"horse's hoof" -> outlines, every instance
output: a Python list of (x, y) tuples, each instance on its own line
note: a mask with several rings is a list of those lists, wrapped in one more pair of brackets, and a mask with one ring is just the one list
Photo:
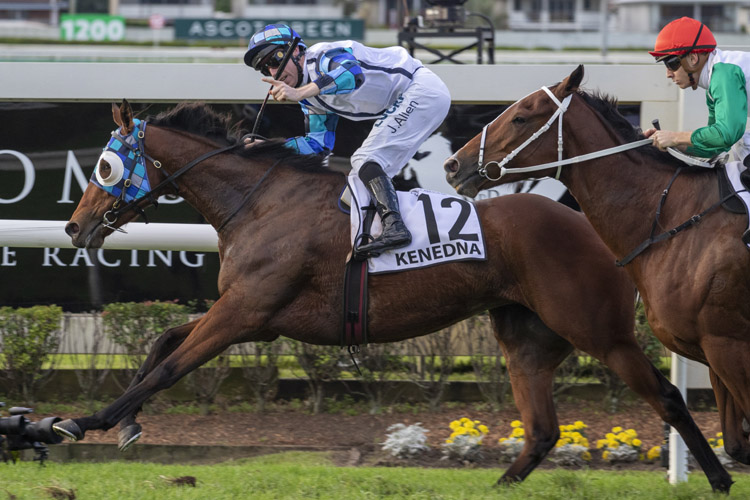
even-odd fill
[(118, 436), (119, 445), (118, 447), (120, 452), (124, 452), (137, 441), (141, 437), (142, 433), (142, 428), (140, 424), (135, 423), (128, 426), (124, 428), (119, 431)]
[(52, 425), (52, 429), (59, 435), (72, 441), (78, 441), (84, 439), (84, 433), (76, 423), (72, 419), (68, 419), (56, 423)]

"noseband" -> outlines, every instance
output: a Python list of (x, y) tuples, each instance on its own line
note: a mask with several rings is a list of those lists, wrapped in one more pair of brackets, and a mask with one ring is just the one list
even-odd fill
[[(478, 162), (478, 174), (492, 181), (497, 181), (509, 173), (520, 173), (537, 171), (557, 167), (555, 179), (559, 179), (562, 166), (589, 160), (617, 153), (652, 143), (653, 139), (648, 138), (563, 160), (563, 137), (562, 133), (563, 115), (567, 110), (573, 94), (568, 95), (563, 101), (558, 100), (548, 87), (541, 87), (558, 107), (556, 111), (544, 125), (513, 151), (500, 161), (493, 160), (483, 164), (486, 135), (489, 128), (502, 114), (497, 117), (483, 128), (480, 144)], [(558, 119), (558, 161), (529, 167), (509, 168), (505, 166), (527, 146), (548, 130), (555, 119)], [(488, 167), (493, 164), (497, 165), (500, 171), (498, 177), (492, 177), (488, 171)]]

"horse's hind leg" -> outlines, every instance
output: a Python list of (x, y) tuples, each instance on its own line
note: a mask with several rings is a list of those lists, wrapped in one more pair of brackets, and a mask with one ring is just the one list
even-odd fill
[[(134, 388), (150, 372), (179, 346), (192, 331), (198, 323), (198, 318), (188, 323), (167, 330), (158, 338), (152, 347), (146, 359), (137, 372), (130, 384), (127, 390)], [(136, 423), (136, 415), (140, 410), (140, 406), (137, 410), (126, 416), (120, 423), (120, 430), (118, 436), (119, 447), (120, 451), (124, 451), (137, 441), (141, 435), (141, 426)]]
[(490, 311), (496, 336), (503, 350), (510, 377), (515, 403), (521, 415), (525, 431), (524, 448), (497, 483), (510, 483), (524, 480), (545, 457), (554, 446), (559, 437), (559, 428), (552, 395), (554, 371), (573, 349), (572, 345), (548, 328), (534, 312), (520, 306), (510, 306)]
[(677, 388), (668, 381), (650, 362), (632, 336), (628, 338), (611, 339), (603, 336), (590, 344), (586, 350), (609, 366), (631, 389), (642, 397), (655, 409), (662, 419), (677, 430), (706, 475), (714, 491), (728, 492), (732, 483), (731, 477), (721, 464), (691, 416), (684, 401)]
[(746, 417), (724, 384), (713, 370), (709, 368), (709, 373), (716, 400), (720, 418), (724, 442), (724, 447), (726, 451), (732, 458), (746, 465), (750, 464), (750, 442), (748, 442), (748, 434), (743, 428), (743, 421)]

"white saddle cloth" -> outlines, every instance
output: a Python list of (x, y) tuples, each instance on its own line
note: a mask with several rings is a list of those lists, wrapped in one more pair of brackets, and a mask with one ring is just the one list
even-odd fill
[[(739, 197), (744, 203), (749, 215), (750, 213), (750, 194), (742, 184), (740, 179), (740, 175), (746, 168), (741, 161), (735, 161), (725, 163), (725, 167), (729, 181)], [(750, 218), (749, 216), (748, 229), (750, 229)], [(750, 248), (750, 244), (747, 244), (748, 248)]]
[[(378, 257), (368, 259), (368, 271), (374, 274), (378, 273), (395, 272), (440, 264), (453, 261), (472, 260), (486, 260), (485, 243), (475, 205), (461, 198), (422, 189), (414, 189), (408, 192), (398, 192), (400, 211), (403, 219), (412, 236), (412, 243), (408, 246), (384, 252)], [(369, 194), (363, 184), (355, 174), (350, 174), (348, 181), (352, 194), (351, 225), (351, 241), (354, 242), (361, 230), (363, 216), (360, 208), (369, 204)], [(371, 234), (375, 237), (381, 234), (383, 228), (377, 215), (371, 227)]]

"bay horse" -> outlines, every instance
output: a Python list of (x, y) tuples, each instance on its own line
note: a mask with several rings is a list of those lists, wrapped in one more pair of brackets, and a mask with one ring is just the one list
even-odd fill
[[(322, 167), (320, 157), (297, 155), (279, 140), (266, 141), (249, 148), (233, 147), (238, 138), (227, 139), (228, 120), (200, 103), (184, 103), (147, 121), (147, 129), (137, 128), (130, 105), (125, 101), (113, 107), (116, 137), (138, 144), (136, 154), (146, 158), (147, 178), (159, 193), (180, 195), (218, 231), (221, 267), (218, 278), (219, 298), (203, 317), (169, 330), (158, 339), (127, 391), (110, 405), (92, 415), (60, 422), (54, 429), (72, 440), (81, 440), (88, 430), (107, 430), (120, 423), (119, 448), (126, 448), (141, 435), (135, 417), (144, 401), (235, 344), (253, 341), (272, 341), (281, 335), (312, 344), (339, 345), (342, 327), (344, 264), (351, 249), (349, 219), (335, 203), (346, 181), (345, 175)], [(523, 481), (556, 443), (559, 433), (552, 395), (553, 370), (576, 347), (603, 361), (656, 409), (663, 418), (678, 429), (716, 489), (727, 490), (732, 482), (696, 426), (678, 392), (645, 357), (634, 338), (634, 286), (625, 273), (611, 265), (613, 257), (581, 214), (537, 195), (512, 195), (476, 203), (487, 245), (487, 260), (457, 262), (400, 273), (373, 275), (369, 281), (369, 342), (393, 342), (433, 332), (488, 309), (510, 372), (514, 396), (527, 432), (525, 449), (498, 482)], [(137, 216), (136, 211), (113, 205), (114, 195), (94, 185), (93, 178), (65, 229), (76, 247), (98, 248), (109, 234)], [(100, 174), (109, 179), (111, 164), (99, 161)], [(153, 191), (135, 200), (134, 208), (148, 204)]]
[[(615, 98), (582, 91), (580, 86), (585, 72), (581, 64), (560, 83), (537, 91), (516, 102), (443, 163), (449, 183), (460, 193), (473, 198), (481, 189), (529, 178), (557, 175), (559, 156), (566, 156), (570, 164), (562, 167), (559, 178), (574, 196), (599, 235), (623, 265), (641, 293), (649, 322), (657, 338), (672, 351), (707, 365), (716, 399), (727, 453), (742, 464), (750, 464), (747, 420), (750, 412), (750, 264), (748, 251), (741, 239), (747, 219), (712, 206), (720, 200), (716, 170), (702, 168), (682, 170), (684, 163), (646, 143), (650, 142), (617, 111)], [(637, 148), (584, 161), (577, 158), (620, 146)], [(543, 126), (560, 118), (560, 145), (555, 122), (547, 132), (538, 133)]]

